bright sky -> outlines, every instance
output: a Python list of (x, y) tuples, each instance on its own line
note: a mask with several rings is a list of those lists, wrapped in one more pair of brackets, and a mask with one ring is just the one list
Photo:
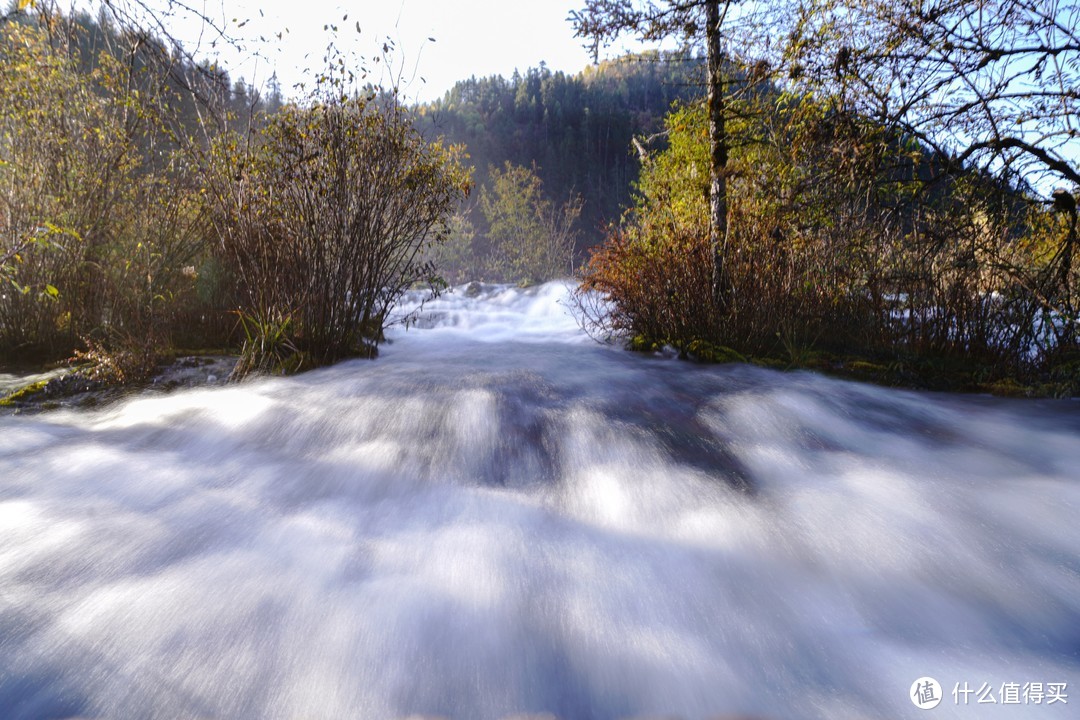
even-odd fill
[[(339, 44), (369, 59), (380, 56), (383, 43), (388, 36), (397, 43), (391, 72), (375, 72), (374, 80), (385, 80), (399, 74), (406, 99), (424, 101), (440, 98), (457, 80), (496, 74), (510, 76), (514, 70), (538, 66), (543, 60), (550, 69), (576, 73), (592, 61), (567, 19), (571, 10), (583, 7), (583, 0), (545, 0), (541, 2), (516, 2), (505, 0), (362, 0), (350, 3), (333, 0), (303, 0), (296, 2), (259, 3), (249, 0), (226, 2), (220, 0), (205, 5), (207, 15), (222, 18), (234, 28), (233, 20), (250, 20), (237, 33), (257, 43), (260, 35), (270, 39), (262, 52), (267, 59), (239, 61), (232, 52), (212, 51), (204, 34), (201, 56), (220, 52), (220, 60), (233, 74), (262, 84), (275, 69), (285, 93), (303, 78), (302, 69), (321, 67), (323, 54), (331, 35), (323, 26), (337, 24)], [(190, 42), (190, 32), (177, 32)], [(275, 37), (282, 31), (282, 42)]]

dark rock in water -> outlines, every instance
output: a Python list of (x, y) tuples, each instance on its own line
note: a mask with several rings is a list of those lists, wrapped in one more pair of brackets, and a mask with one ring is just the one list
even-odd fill
[(86, 377), (77, 371), (69, 374), (50, 379), (39, 394), (42, 399), (53, 399), (70, 397), (77, 394), (92, 392), (105, 389), (105, 384), (100, 381)]
[(236, 356), (190, 356), (180, 358), (168, 365), (160, 368), (149, 383), (126, 386), (111, 386), (101, 381), (93, 379), (76, 370), (61, 375), (44, 378), (40, 375), (27, 377), (33, 380), (0, 398), (0, 410), (19, 413), (44, 411), (65, 407), (91, 408), (140, 392), (169, 392), (175, 389), (220, 384), (226, 381), (236, 362)]
[(77, 371), (31, 382), (0, 398), (0, 408), (20, 412), (27, 410), (44, 410), (55, 409), (66, 404), (72, 404), (71, 399), (76, 398), (84, 399), (93, 395), (108, 392), (108, 388), (101, 382), (87, 377)]
[(179, 358), (174, 361), (173, 366), (181, 368), (195, 368), (213, 364), (215, 362), (215, 358), (203, 356), (189, 356)]
[(167, 366), (160, 368), (151, 381), (150, 386), (155, 389), (168, 391), (178, 388), (222, 384), (228, 379), (236, 364), (237, 358), (233, 356), (201, 356), (182, 356)]
[(473, 281), (466, 286), (464, 293), (465, 296), (469, 298), (474, 298), (479, 296), (482, 291), (482, 286), (479, 282)]

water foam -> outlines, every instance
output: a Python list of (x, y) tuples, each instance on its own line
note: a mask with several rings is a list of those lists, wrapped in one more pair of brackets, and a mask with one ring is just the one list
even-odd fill
[(657, 715), (697, 719), (737, 713), (767, 718), (918, 717), (908, 686), (923, 674), (938, 678), (947, 692), (938, 717), (1072, 717), (1072, 704), (1021, 708), (952, 703), (954, 684), (1077, 682), (1080, 657), (1080, 413), (1075, 403), (1030, 403), (909, 393), (747, 367), (701, 367), (591, 346), (562, 309), (565, 284), (528, 291), (490, 286), (476, 299), (457, 294), (424, 308), (428, 321), (396, 331), (380, 360), (350, 362), (302, 376), (140, 398), (101, 410), (0, 418), (0, 707), (8, 718), (392, 718), (415, 713), (484, 720), (528, 711), (575, 719)]

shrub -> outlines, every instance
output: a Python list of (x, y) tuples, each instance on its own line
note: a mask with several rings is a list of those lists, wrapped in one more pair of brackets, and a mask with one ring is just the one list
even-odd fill
[(97, 27), (102, 49), (95, 54), (80, 46), (92, 29), (43, 8), (24, 23), (9, 21), (0, 25), (0, 197), (0, 276), (5, 282), (0, 294), (0, 357), (39, 360), (64, 358), (83, 345), (82, 337), (92, 337), (96, 349), (89, 351), (128, 352), (133, 341), (145, 338), (145, 351), (152, 354), (167, 346), (180, 305), (190, 297), (195, 278), (194, 268), (205, 255), (204, 225), (195, 187), (177, 167), (173, 154), (162, 150), (162, 89), (138, 54), (146, 42)]
[[(434, 279), (433, 269), (422, 260), (425, 249), (443, 237), (449, 215), (467, 190), (468, 176), (460, 164), (458, 149), (423, 141), (397, 99), (338, 95), (303, 106), (288, 106), (245, 137), (231, 132), (216, 139), (208, 160), (208, 201), (222, 261), (239, 281), (240, 311), (253, 328), (275, 327), (273, 347), (291, 346), (308, 358), (310, 365), (327, 364), (348, 356), (369, 355), (381, 338), (388, 308), (411, 284)], [(266, 369), (267, 363), (253, 358), (250, 367)]]
[(713, 337), (719, 316), (711, 300), (712, 267), (708, 242), (707, 205), (708, 161), (707, 146), (698, 141), (704, 139), (704, 116), (687, 108), (668, 117), (669, 146), (664, 152), (646, 159), (638, 187), (637, 204), (624, 224), (610, 229), (608, 240), (593, 253), (583, 272), (582, 292), (598, 292), (611, 301), (614, 312), (587, 313), (590, 323), (605, 333), (636, 337), (640, 346), (668, 343), (685, 350), (693, 340)]
[(481, 188), (480, 207), (487, 224), (487, 237), (490, 247), (489, 266), (494, 275), (504, 280), (532, 284), (567, 276), (572, 272), (572, 257), (578, 234), (575, 226), (583, 208), (580, 197), (572, 197), (559, 206), (545, 196), (542, 183), (535, 170), (506, 162), (503, 169), (489, 168), (490, 187)]
[[(708, 233), (708, 149), (705, 111), (699, 106), (682, 107), (667, 118), (667, 148), (645, 159), (635, 205), (584, 267), (581, 302), (594, 329), (623, 336), (640, 348), (668, 344), (702, 358), (693, 348), (726, 347), (742, 353), (778, 357), (791, 364), (819, 364), (822, 353), (870, 358), (939, 358), (951, 368), (963, 357), (975, 384), (1010, 374), (1031, 379), (1054, 363), (1071, 337), (1067, 319), (1069, 281), (1061, 237), (1074, 232), (1074, 216), (1056, 217), (1027, 200), (1023, 193), (981, 174), (953, 168), (925, 153), (919, 146), (828, 101), (771, 94), (742, 101), (728, 127), (734, 139), (728, 180), (728, 214), (722, 306), (713, 301)], [(927, 368), (935, 364), (919, 360), (908, 365)], [(606, 304), (585, 299), (599, 293)]]

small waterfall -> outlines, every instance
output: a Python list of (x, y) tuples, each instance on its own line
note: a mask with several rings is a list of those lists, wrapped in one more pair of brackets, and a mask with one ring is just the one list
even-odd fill
[[(549, 713), (567, 720), (612, 720), (629, 717), (882, 718), (923, 717), (910, 696), (913, 681), (929, 675), (942, 685), (935, 717), (1075, 717), (1080, 685), (1080, 406), (1073, 402), (1029, 402), (905, 392), (747, 366), (701, 366), (599, 346), (584, 335), (568, 311), (566, 283), (523, 290), (498, 285), (460, 289), (420, 308), (418, 295), (398, 306), (412, 325), (394, 329), (378, 360), (349, 362), (296, 377), (138, 397), (106, 408), (0, 418), (0, 717), (18, 720), (61, 718), (400, 718), (415, 714), (465, 720), (494, 720), (521, 713)], [(1067, 684), (1068, 702), (1032, 704), (1031, 683)], [(1026, 688), (1017, 709), (999, 705), (1013, 683)], [(977, 703), (985, 683), (999, 707)]]

